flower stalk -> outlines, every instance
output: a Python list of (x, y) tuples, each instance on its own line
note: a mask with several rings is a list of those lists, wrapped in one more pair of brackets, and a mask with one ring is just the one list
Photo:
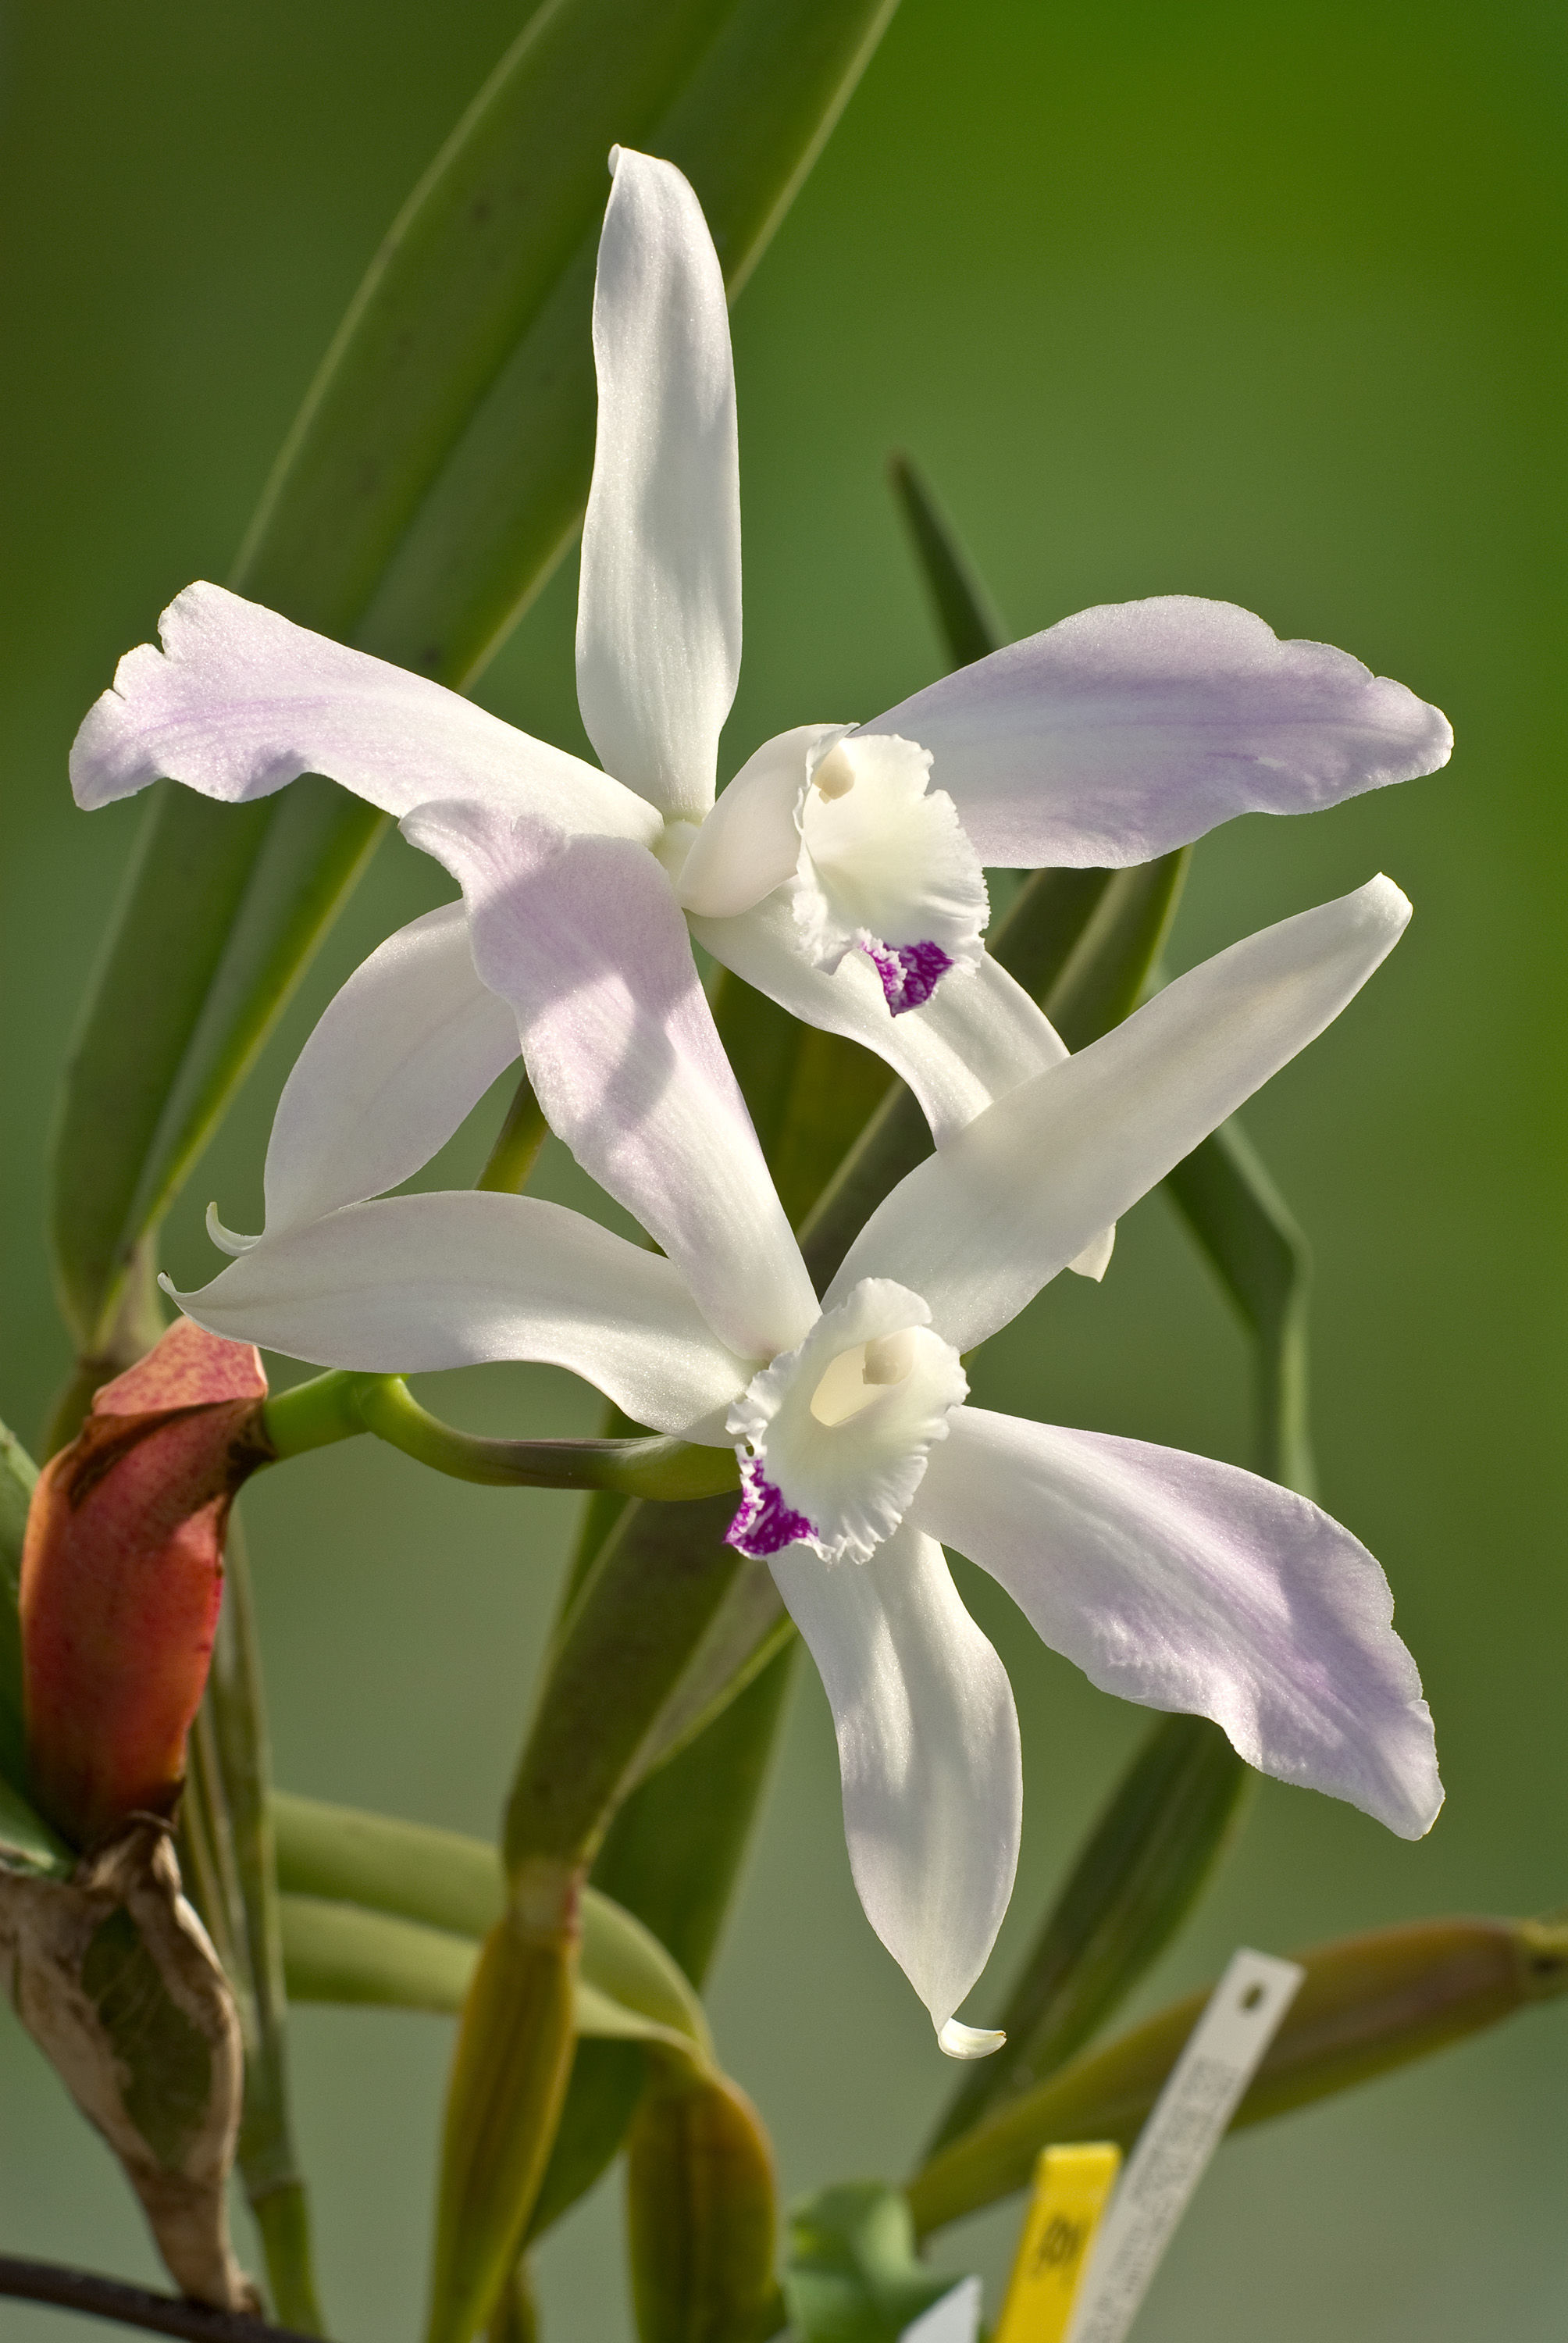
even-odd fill
[(274, 1462), (366, 1432), (448, 1477), (485, 1485), (608, 1491), (624, 1495), (676, 1501), (714, 1494), (738, 1486), (739, 1474), (732, 1449), (704, 1446), (668, 1436), (608, 1440), (509, 1440), (468, 1434), (445, 1423), (416, 1401), (401, 1377), (332, 1371), (273, 1397), (263, 1414), (262, 1428)]

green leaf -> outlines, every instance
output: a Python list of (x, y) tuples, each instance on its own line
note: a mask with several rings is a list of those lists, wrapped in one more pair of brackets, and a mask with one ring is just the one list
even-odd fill
[(1234, 1119), (1223, 1124), (1166, 1178), (1165, 1189), (1210, 1260), (1252, 1339), (1254, 1362), (1254, 1461), (1257, 1471), (1305, 1495), (1314, 1494), (1316, 1483), (1308, 1423), (1307, 1316), (1311, 1272), (1308, 1244), (1243, 1130)]
[[(1532, 2005), (1568, 1994), (1568, 1928), (1560, 1922), (1461, 1919), (1429, 1920), (1343, 1939), (1295, 1954), (1307, 1975), (1232, 2121), (1241, 2127), (1295, 2109), (1441, 2049)], [(1024, 2187), (1042, 2146), (1078, 2139), (1106, 2139), (1131, 2145), (1209, 1997), (1201, 1992), (1186, 1997), (1104, 2048), (1076, 2061), (932, 2157), (905, 2191), (922, 2237)]]
[[(585, 1865), (591, 1860), (618, 1804), (646, 1769), (645, 1755), (667, 1704), (678, 1697), (684, 1676), (747, 1564), (723, 1536), (735, 1510), (732, 1494), (680, 1504), (641, 1505), (622, 1515), (560, 1630), (508, 1802), (504, 1842), (508, 1872), (537, 1857)], [(657, 1604), (647, 1599), (650, 1582), (660, 1589)]]
[(793, 1641), (779, 1651), (698, 1738), (649, 1776), (620, 1808), (593, 1868), (595, 1885), (637, 1916), (669, 1951), (696, 1986), (701, 1986), (711, 1962), (769, 1772), (778, 1725), (792, 1678), (798, 1646)]
[(276, 2317), (292, 2329), (311, 2335), (325, 2332), (314, 2277), (309, 2207), (293, 2135), (289, 2085), (285, 1960), (269, 1797), (270, 1757), (265, 1693), (245, 1538), (237, 1510), (231, 1517), (226, 1539), (224, 1594), (206, 1695), (190, 1742), (181, 1832), (192, 1856), (192, 1885), (245, 2016), (245, 2096), (236, 2158), (262, 2240)]
[(626, 2193), (628, 2254), (638, 2343), (692, 2343), (698, 2337), (717, 2343), (762, 2343), (779, 2326), (774, 2264), (777, 2227), (777, 2187), (771, 2144), (757, 2110), (744, 2092), (723, 2076), (661, 2073), (650, 2079), (628, 2139)]
[(1064, 2064), (1130, 1995), (1181, 1925), (1236, 1831), (1243, 1797), (1255, 1779), (1216, 1725), (1202, 1717), (1173, 1715), (1156, 1722), (1091, 1834), (1043, 1923), (999, 2023), (1008, 2036), (1001, 2051), (967, 2069), (930, 2143), (934, 2152), (1020, 2096)]
[(955, 669), (973, 663), (1001, 647), (1009, 639), (1001, 618), (929, 483), (908, 456), (900, 454), (890, 459), (890, 478), (910, 533), (918, 560), (933, 605), (939, 629)]
[[(588, 483), (595, 416), (588, 309), (609, 146), (618, 139), (671, 157), (693, 178), (733, 291), (778, 224), (881, 34), (894, 0), (544, 0), (408, 201), (355, 299), (285, 448), (233, 576), (239, 589), (307, 624), (462, 687), (477, 673), (574, 537)], [(148, 820), (68, 1066), (55, 1143), (51, 1229), (65, 1314), (85, 1353), (103, 1350), (136, 1252), (186, 1178), (385, 825), (377, 814), (324, 781), (307, 779), (257, 806), (227, 809), (166, 786)]]
[(19, 1599), (22, 1553), (28, 1510), (38, 1471), (21, 1444), (4, 1424), (0, 1424), (0, 1781), (21, 1794), (26, 1784)]
[[(330, 1948), (329, 1926), (339, 1926), (342, 1946), (384, 1944), (394, 1975), (400, 1942), (412, 1960), (418, 1946), (430, 1937), (429, 1973), (446, 1993), (457, 1974), (453, 1945), (465, 1946), (467, 1966), (456, 1988), (458, 2001), (477, 1946), (506, 1909), (506, 1879), (496, 1849), (483, 1841), (423, 1825), (276, 1791), (269, 1800), (291, 1967), (302, 1945), (300, 1912), (307, 1907), (318, 1926), (314, 1941), (324, 1956)], [(650, 1932), (602, 1892), (589, 1887), (582, 1899), (580, 1976), (596, 1991), (636, 2012), (654, 2026), (679, 2035), (706, 2055), (710, 2045), (702, 2007), (686, 1977)], [(351, 1911), (406, 1922), (414, 1935), (351, 1933), (353, 1924), (322, 1917)], [(405, 2006), (449, 2007), (456, 2004), (444, 1999)], [(393, 1998), (390, 1995), (354, 1994), (346, 1998)], [(307, 1998), (337, 1997), (313, 1990)]]
[[(699, 1735), (640, 1784), (620, 1806), (592, 1870), (594, 1885), (644, 1923), (696, 1986), (701, 1986), (730, 1903), (767, 1776), (782, 1708), (792, 1675), (797, 1647), (792, 1641), (782, 1647)], [(640, 2058), (605, 2042), (579, 2040), (563, 2116), (530, 2225), (530, 2237), (539, 2237), (591, 2187), (616, 2155), (642, 2091), (644, 2074)]]
[(782, 2288), (792, 2333), (805, 2343), (896, 2343), (909, 2324), (954, 2288), (954, 2278), (933, 2273), (916, 2257), (914, 2225), (905, 2196), (880, 2184), (867, 2181), (827, 2187), (791, 2213)]
[(8, 1868), (42, 1873), (59, 1878), (68, 1877), (77, 1859), (30, 1805), (23, 1793), (5, 1778), (0, 1778), (0, 1870)]

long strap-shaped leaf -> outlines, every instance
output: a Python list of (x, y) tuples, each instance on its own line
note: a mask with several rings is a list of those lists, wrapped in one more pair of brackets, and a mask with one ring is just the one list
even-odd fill
[[(1515, 1921), (1464, 1918), (1426, 1920), (1329, 1943), (1296, 1954), (1306, 1977), (1233, 2120), (1239, 2127), (1285, 2113), (1436, 2051), (1535, 2003), (1559, 1998), (1568, 1990), (1568, 1931), (1559, 1920)], [(1202, 1992), (1188, 1996), (1097, 2052), (1083, 2056), (934, 2156), (906, 2189), (921, 2236), (980, 2209), (1026, 2185), (1040, 2147), (1055, 2142), (1104, 2138), (1128, 2145), (1135, 2138), (1208, 1998)]]
[(243, 1528), (236, 1510), (226, 1538), (224, 1596), (206, 1691), (191, 1738), (181, 1833), (190, 1857), (190, 1882), (234, 1989), (242, 2015), (246, 2064), (245, 2096), (237, 2156), (246, 2195), (261, 2237), (275, 2312), (280, 2322), (306, 2333), (325, 2332), (316, 2292), (308, 2200), (292, 2132), (284, 1951), (269, 1799), (270, 1754), (261, 1664)]
[[(394, 225), (314, 384), (246, 541), (234, 583), (291, 617), (462, 687), (476, 674), (573, 537), (587, 493), (595, 417), (588, 309), (608, 146), (618, 140), (668, 156), (687, 171), (702, 199), (731, 291), (746, 277), (805, 175), (890, 18), (895, 0), (544, 0)], [(375, 845), (380, 818), (325, 781), (306, 780), (254, 808), (220, 808), (166, 785), (150, 814), (68, 1066), (55, 1142), (51, 1227), (65, 1309), (82, 1352), (106, 1356), (138, 1242), (160, 1220), (225, 1111), (285, 1000)]]

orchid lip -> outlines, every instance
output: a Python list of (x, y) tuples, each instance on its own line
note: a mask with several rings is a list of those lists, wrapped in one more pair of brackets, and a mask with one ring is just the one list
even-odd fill
[(890, 946), (877, 940), (867, 940), (862, 947), (876, 967), (890, 1014), (897, 1017), (929, 1001), (941, 978), (956, 965), (952, 958), (937, 942), (928, 940), (903, 946)]
[(742, 1501), (726, 1534), (726, 1542), (751, 1559), (766, 1559), (795, 1543), (818, 1539), (813, 1523), (804, 1515), (789, 1507), (780, 1490), (767, 1478), (758, 1459), (741, 1460)]

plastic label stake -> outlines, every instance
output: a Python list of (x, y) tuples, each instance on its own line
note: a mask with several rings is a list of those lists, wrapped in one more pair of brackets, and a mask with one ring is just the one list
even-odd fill
[(1112, 2143), (1047, 2147), (1037, 2160), (1032, 2195), (993, 2343), (1062, 2343), (1089, 2259), (1090, 2250), (1121, 2164), (1121, 2151)]
[(1243, 1948), (1234, 1955), (1145, 2122), (1105, 2219), (1067, 2334), (1067, 2343), (1121, 2343), (1193, 2191), (1304, 1976), (1300, 1966)]
[(961, 2278), (951, 2289), (902, 2330), (898, 2343), (975, 2343), (979, 2333), (982, 2298), (981, 2281), (977, 2276)]

